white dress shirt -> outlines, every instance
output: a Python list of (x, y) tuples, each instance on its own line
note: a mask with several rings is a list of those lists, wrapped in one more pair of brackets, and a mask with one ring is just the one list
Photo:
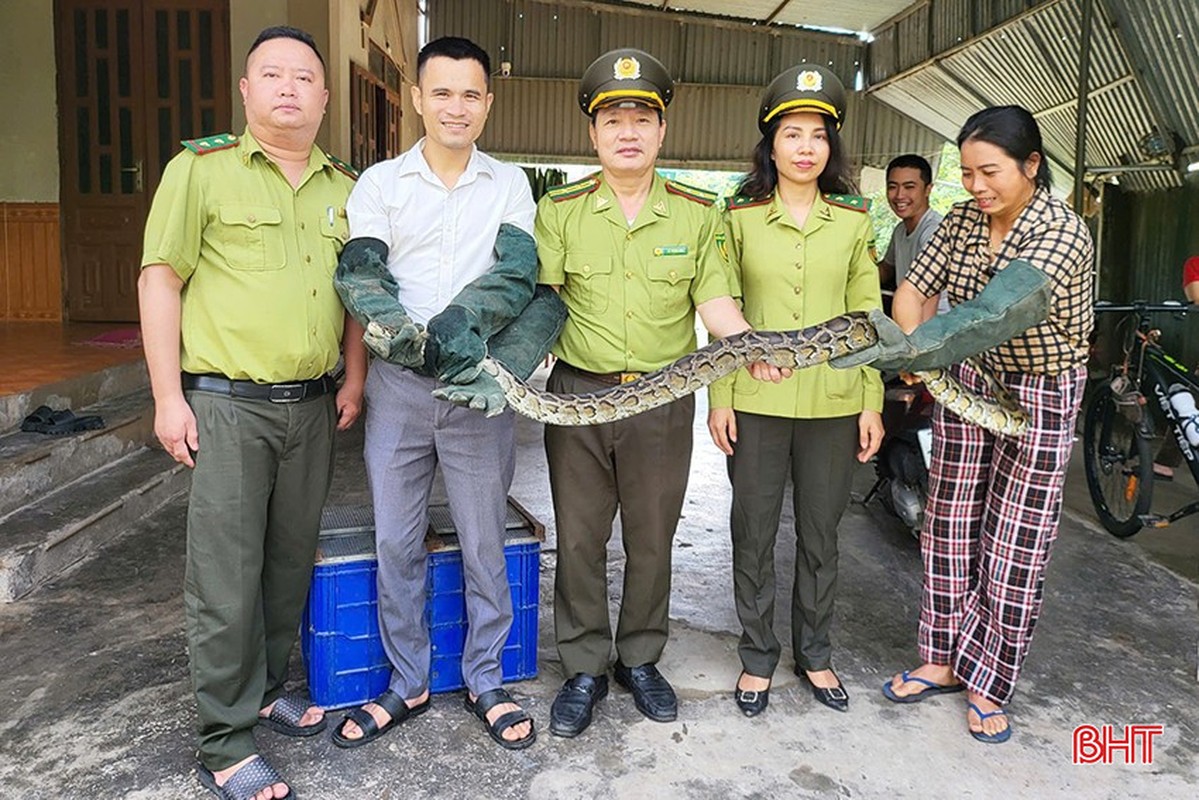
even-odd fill
[(388, 268), (399, 284), (399, 300), (414, 322), (425, 324), (444, 309), (461, 289), (491, 268), (496, 261), (495, 240), (501, 223), (510, 223), (532, 235), (535, 209), (527, 176), (519, 167), (496, 160), (474, 148), (466, 168), (453, 188), (447, 188), (433, 172), (423, 154), (424, 138), (396, 158), (369, 167), (360, 177), (346, 204), (351, 238), (377, 238), (388, 245)]

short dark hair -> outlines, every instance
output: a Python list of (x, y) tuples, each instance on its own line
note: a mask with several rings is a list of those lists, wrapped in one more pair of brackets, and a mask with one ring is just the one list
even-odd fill
[(889, 181), (892, 170), (902, 168), (917, 169), (925, 185), (932, 185), (932, 172), (930, 163), (924, 158), (917, 154), (903, 154), (892, 159), (887, 166), (885, 176)]
[(417, 60), (417, 69), (418, 83), (423, 76), (426, 63), (433, 57), (445, 57), (455, 60), (473, 60), (479, 63), (483, 70), (486, 78), (486, 84), (490, 89), (491, 81), (491, 63), (490, 58), (486, 51), (472, 41), (462, 37), (446, 36), (434, 40), (426, 44), (419, 52)]
[(247, 52), (246, 61), (248, 62), (251, 54), (262, 44), (273, 39), (288, 38), (301, 42), (311, 48), (320, 62), (323, 70), (325, 69), (325, 62), (312, 36), (305, 31), (291, 26), (271, 26), (261, 31), (255, 39)]
[(1023, 166), (1034, 152), (1040, 155), (1040, 162), (1034, 180), (1036, 187), (1047, 190), (1051, 188), (1051, 171), (1043, 146), (1041, 133), (1037, 121), (1027, 109), (1014, 105), (985, 108), (969, 117), (958, 134), (957, 143), (959, 150), (966, 141), (975, 140), (986, 142), (999, 148)]
[[(737, 194), (756, 199), (766, 199), (774, 193), (778, 183), (778, 172), (772, 157), (774, 139), (784, 117), (780, 116), (771, 121), (753, 152), (751, 169), (737, 190)], [(823, 193), (846, 194), (856, 193), (856, 188), (849, 175), (849, 165), (844, 153), (843, 144), (834, 120), (827, 115), (821, 115), (824, 121), (829, 143), (829, 160), (817, 180), (819, 191)]]

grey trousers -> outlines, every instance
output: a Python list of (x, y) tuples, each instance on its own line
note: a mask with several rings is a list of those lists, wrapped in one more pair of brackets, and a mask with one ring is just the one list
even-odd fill
[(512, 410), (489, 420), (482, 413), (433, 399), (430, 393), (440, 382), (378, 359), (371, 364), (366, 385), (367, 408), (364, 456), (373, 497), (378, 561), (378, 607), (382, 642), (393, 668), (390, 689), (406, 699), (418, 696), (427, 688), (431, 658), (429, 634), (425, 621), (427, 508), (436, 466), (440, 463), (445, 481), (450, 511), (462, 550), (468, 630), (464, 646), (462, 673), (468, 689), (477, 695), (502, 685), (501, 655), (513, 618), (504, 551), (507, 494), (514, 474), (515, 438)]
[(782, 650), (773, 628), (776, 587), (774, 553), (788, 471), (792, 478), (797, 541), (792, 606), (792, 640), (796, 664), (803, 670), (818, 671), (831, 667), (831, 634), (838, 570), (837, 527), (848, 502), (858, 440), (857, 416), (822, 419), (793, 419), (736, 412), (738, 439), (728, 465), (733, 492), (730, 522), (732, 536), (735, 606), (743, 628), (738, 650), (746, 672), (761, 677), (772, 677)]
[[(615, 423), (580, 427), (545, 426), (545, 442), (558, 538), (558, 562), (555, 577), (554, 619), (558, 649), (566, 678), (578, 673), (604, 675), (610, 663), (613, 640), (608, 608), (607, 547), (618, 506), (622, 523), (622, 541), (626, 559), (615, 645), (618, 657), (627, 667), (658, 662), (668, 637), (672, 544), (686, 490), (691, 456), (694, 397), (690, 395), (659, 408)], [(588, 392), (607, 387), (558, 363), (546, 384), (553, 392)]]
[(184, 599), (190, 669), (200, 728), (199, 755), (210, 771), (226, 768), (257, 751), (252, 732), (259, 711), (282, 692), (311, 577), (322, 509), (331, 481), (336, 410), (332, 394), (287, 406), (190, 390), (186, 396), (196, 416), (199, 440), (188, 505)]

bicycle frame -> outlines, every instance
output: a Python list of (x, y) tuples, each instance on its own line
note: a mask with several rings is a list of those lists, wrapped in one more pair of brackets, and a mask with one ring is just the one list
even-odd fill
[[(1185, 366), (1165, 352), (1158, 342), (1161, 332), (1150, 327), (1148, 314), (1154, 312), (1171, 312), (1176, 313), (1199, 312), (1199, 305), (1137, 303), (1121, 306), (1097, 303), (1096, 312), (1121, 312), (1137, 314), (1138, 326), (1131, 346), (1127, 348), (1124, 361), (1115, 371), (1130, 378), (1143, 397), (1148, 397), (1150, 392), (1161, 410), (1194, 479), (1199, 485), (1199, 450), (1191, 445), (1183, 431), (1180, 418), (1170, 401), (1167, 392), (1172, 384), (1182, 384), (1199, 398), (1199, 382), (1188, 371)], [(1185, 506), (1165, 517), (1145, 520), (1151, 525), (1162, 527), (1199, 511), (1199, 500)], [(1147, 415), (1144, 422), (1139, 428), (1139, 436), (1154, 437), (1150, 419)]]

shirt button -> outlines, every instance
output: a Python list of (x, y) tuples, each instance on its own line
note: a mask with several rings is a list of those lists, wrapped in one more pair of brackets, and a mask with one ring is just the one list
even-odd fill
[(802, 263), (801, 261), (797, 261), (796, 263), (795, 261), (795, 266), (797, 269), (802, 268)]
[(800, 286), (796, 286), (795, 288), (794, 286), (794, 293), (798, 296), (801, 292), (801, 288)]
[(311, 263), (312, 260), (310, 255), (306, 255), (305, 258), (306, 263)]
[(247, 220), (248, 222), (253, 223), (257, 221), (255, 215), (251, 214), (247, 216)]
[(625, 275), (626, 279), (632, 279), (634, 276), (632, 272), (633, 271), (626, 271)]
[(316, 297), (318, 293), (316, 289), (313, 289), (312, 294), (313, 297)]
[(584, 273), (589, 273), (591, 269), (590, 265), (584, 265), (582, 269)]
[(793, 313), (793, 315), (792, 315), (794, 320), (798, 320), (801, 318), (800, 317), (799, 313)]
[(795, 244), (796, 249), (798, 249), (802, 248), (804, 242), (800, 241)]
[(626, 233), (626, 241), (630, 241), (633, 237), (631, 232)]
[(626, 352), (626, 356), (631, 358), (633, 355), (633, 351), (629, 350), (627, 351)]
[(634, 312), (630, 310), (626, 312), (626, 318), (631, 319), (634, 317)]
[(302, 220), (299, 224), (299, 228), (302, 230), (305, 230), (306, 226), (304, 222)]
[(677, 278), (678, 275), (676, 270), (673, 270), (669, 271), (668, 276), (673, 279), (673, 278)]

